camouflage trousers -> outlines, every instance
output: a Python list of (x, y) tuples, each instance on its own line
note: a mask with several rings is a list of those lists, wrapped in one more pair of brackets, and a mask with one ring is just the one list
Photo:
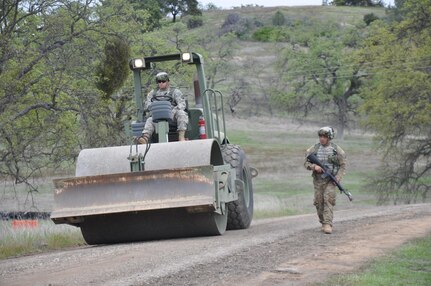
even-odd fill
[[(177, 121), (177, 129), (178, 131), (182, 130), (186, 131), (187, 129), (188, 120), (188, 116), (186, 112), (182, 110), (173, 108), (175, 109), (172, 109), (171, 117), (176, 123)], [(149, 134), (150, 136), (154, 133), (155, 127), (155, 126), (152, 120), (152, 117), (148, 117), (145, 124), (144, 129), (142, 133), (145, 134)]]
[(315, 190), (314, 199), (314, 204), (316, 208), (318, 217), (321, 224), (328, 224), (332, 226), (333, 218), (333, 209), (336, 203), (336, 191), (335, 186), (332, 182), (325, 180), (318, 179), (314, 179), (313, 184), (314, 182), (314, 192)]

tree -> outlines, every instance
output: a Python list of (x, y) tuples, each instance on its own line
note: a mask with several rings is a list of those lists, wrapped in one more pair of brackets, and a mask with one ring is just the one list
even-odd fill
[(378, 6), (383, 7), (384, 5), (384, 1), (382, 0), (335, 0), (331, 2), (332, 5), (339, 6), (371, 6), (369, 7)]
[[(17, 183), (25, 183), (31, 186), (30, 179), (49, 167), (59, 166), (64, 159), (76, 154), (74, 134), (78, 131), (75, 124), (77, 120), (74, 115), (78, 110), (74, 96), (69, 93), (74, 88), (68, 71), (76, 68), (77, 61), (73, 60), (74, 42), (82, 38), (88, 31), (82, 24), (82, 17), (88, 17), (87, 8), (79, 3), (69, 3), (68, 9), (63, 6), (56, 6), (57, 1), (42, 1), (29, 5), (24, 1), (9, 1), (3, 3), (1, 18), (0, 38), (1, 46), (0, 69), (0, 158), (1, 162), (0, 171), (2, 178), (12, 179)], [(84, 65), (80, 71), (86, 70)]]
[(312, 114), (319, 113), (319, 119), (327, 118), (329, 122), (337, 127), (337, 137), (341, 139), (344, 137), (344, 131), (351, 121), (351, 117), (356, 114), (356, 110), (360, 101), (358, 94), (362, 76), (359, 72), (359, 67), (351, 63), (352, 52), (345, 48), (340, 38), (343, 34), (338, 34), (338, 27), (326, 27), (330, 30), (316, 32), (326, 37), (313, 37), (308, 41), (309, 49), (297, 46), (288, 46), (280, 55), (278, 61), (278, 71), (282, 80), (272, 92), (273, 99), (280, 105), (287, 108), (287, 110), (302, 116), (307, 117)]
[(184, 14), (187, 15), (200, 16), (202, 15), (202, 11), (199, 8), (199, 4), (197, 0), (186, 0), (187, 5), (187, 9)]
[[(267, 63), (257, 63), (251, 57), (241, 68), (247, 72), (247, 76), (241, 75), (236, 76), (240, 78), (240, 80), (237, 80), (239, 86), (244, 88), (242, 90), (238, 90), (243, 94), (240, 93), (243, 97), (248, 99), (254, 103), (252, 108), (249, 108), (249, 116), (260, 116), (263, 110), (264, 111), (271, 116), (273, 116), (273, 109), (271, 104), (270, 95), (271, 91), (277, 84), (277, 79), (273, 77), (268, 75), (264, 70), (268, 68)], [(247, 81), (247, 85), (241, 81)], [(273, 48), (276, 48), (275, 44)]]
[(371, 35), (366, 41), (360, 55), (360, 59), (368, 75), (368, 80), (361, 93), (365, 99), (362, 109), (366, 116), (364, 124), (377, 133), (376, 138), (384, 155), (383, 160), (384, 164), (373, 184), (378, 192), (380, 203), (392, 201), (396, 204), (425, 201), (431, 190), (431, 54), (431, 25), (429, 20), (431, 16), (431, 3), (426, 0), (406, 0), (396, 13), (402, 17), (400, 21), (390, 24), (386, 24), (381, 21), (371, 25), (372, 29)]
[(182, 14), (187, 15), (191, 15), (200, 16), (201, 12), (198, 8), (198, 4), (197, 0), (161, 0), (163, 4), (162, 5), (164, 8), (165, 13), (168, 13), (172, 15), (172, 22), (176, 22), (176, 20), (177, 16)]
[(205, 8), (208, 12), (209, 11), (221, 10), (221, 8), (220, 8), (215, 4), (211, 2), (210, 2), (206, 4)]
[(165, 9), (166, 13), (168, 13), (172, 14), (172, 21), (175, 22), (176, 22), (176, 18), (178, 14), (185, 10), (185, 2), (180, 0), (166, 0)]
[(369, 25), (374, 21), (379, 19), (379, 17), (377, 17), (374, 13), (370, 13), (365, 15), (364, 14), (363, 20), (366, 24), (367, 26)]
[(104, 6), (90, 1), (29, 1), (12, 0), (3, 2), (0, 12), (0, 152), (0, 175), (2, 179), (28, 185), (31, 192), (38, 189), (32, 182), (32, 178), (39, 176), (47, 170), (61, 171), (66, 163), (75, 160), (80, 148), (101, 146), (117, 144), (124, 141), (122, 134), (123, 127), (118, 124), (118, 118), (124, 115), (124, 100), (128, 95), (111, 96), (103, 98), (96, 86), (95, 68), (105, 43), (113, 38), (128, 34), (131, 41), (137, 29), (134, 11), (127, 1), (104, 1)]
[(135, 16), (137, 21), (141, 24), (142, 30), (144, 32), (151, 31), (155, 29), (160, 27), (160, 20), (164, 17), (162, 4), (160, 0), (147, 0), (143, 1), (139, 0), (129, 0), (132, 4), (136, 12)]

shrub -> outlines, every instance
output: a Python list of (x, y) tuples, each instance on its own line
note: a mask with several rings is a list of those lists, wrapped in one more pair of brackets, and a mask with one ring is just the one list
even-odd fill
[(248, 32), (252, 29), (253, 25), (253, 23), (250, 19), (246, 18), (241, 18), (238, 14), (234, 13), (230, 13), (226, 18), (224, 23), (223, 24), (219, 33), (219, 36), (229, 33), (233, 33), (239, 38), (245, 38)]
[(254, 32), (253, 35), (253, 39), (257, 41), (267, 42), (270, 41), (271, 36), (273, 29), (272, 27), (262, 27)]
[(202, 17), (198, 16), (193, 16), (187, 20), (187, 25), (188, 29), (193, 29), (199, 27), (203, 25), (203, 21)]
[(239, 14), (235, 13), (230, 13), (232, 14), (228, 14), (228, 15), (225, 20), (225, 21), (222, 26), (222, 28), (236, 24), (238, 21), (239, 23), (240, 18)]
[(276, 27), (262, 27), (254, 32), (252, 38), (257, 41), (268, 42), (284, 42), (288, 40), (289, 36), (287, 32), (280, 28)]
[(367, 26), (371, 24), (374, 21), (379, 19), (380, 18), (373, 13), (369, 13), (369, 14), (364, 15), (363, 20), (366, 24)]
[(272, 18), (272, 22), (274, 26), (283, 26), (285, 23), (285, 18), (284, 14), (280, 11), (277, 11)]

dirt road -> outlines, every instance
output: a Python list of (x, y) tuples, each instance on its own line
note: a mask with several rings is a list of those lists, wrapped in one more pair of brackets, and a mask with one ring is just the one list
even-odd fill
[(216, 285), (308, 285), (326, 278), (330, 274), (351, 272), (370, 259), (383, 254), (414, 238), (424, 236), (431, 233), (431, 204), (414, 205), (355, 209), (336, 212), (335, 217), (334, 233), (330, 236), (321, 233), (314, 214), (255, 221), (250, 229), (238, 231), (227, 231), (224, 236), (180, 239), (105, 246), (95, 246), (11, 259), (0, 261), (0, 285)]

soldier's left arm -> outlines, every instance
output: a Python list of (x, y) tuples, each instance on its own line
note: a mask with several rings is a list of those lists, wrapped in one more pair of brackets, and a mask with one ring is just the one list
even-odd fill
[(175, 89), (173, 93), (173, 95), (174, 99), (177, 104), (176, 108), (177, 108), (184, 111), (186, 107), (186, 102), (184, 97), (182, 93), (179, 89)]
[(347, 162), (346, 155), (343, 149), (338, 146), (337, 147), (337, 155), (340, 167), (336, 177), (339, 182), (345, 174), (346, 172), (346, 166)]

